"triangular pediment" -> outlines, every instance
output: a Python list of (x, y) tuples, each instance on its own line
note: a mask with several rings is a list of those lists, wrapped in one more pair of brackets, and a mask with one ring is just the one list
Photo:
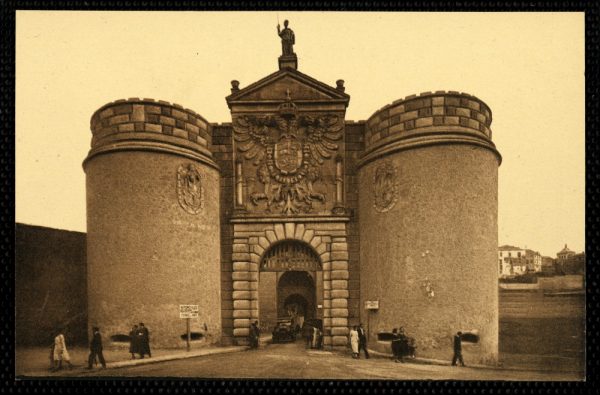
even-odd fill
[(282, 101), (286, 99), (288, 88), (293, 101), (331, 101), (348, 103), (349, 96), (341, 91), (295, 70), (280, 70), (232, 94), (226, 98), (229, 105), (238, 102), (242, 103), (270, 101)]

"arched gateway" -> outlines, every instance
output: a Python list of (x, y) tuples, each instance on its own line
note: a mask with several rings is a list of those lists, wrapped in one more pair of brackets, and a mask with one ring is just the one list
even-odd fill
[(232, 275), (233, 323), (234, 341), (238, 344), (247, 344), (250, 323), (257, 320), (264, 331), (270, 330), (279, 317), (284, 318), (289, 315), (287, 308), (299, 310), (308, 318), (323, 318), (324, 346), (346, 346), (348, 330), (348, 285), (349, 281), (347, 235), (347, 220), (340, 218), (335, 221), (317, 221), (274, 223), (270, 221), (260, 221), (234, 220), (233, 269)]
[(323, 284), (322, 265), (319, 256), (310, 245), (302, 241), (294, 240), (286, 240), (275, 244), (263, 254), (259, 270), (258, 291), (259, 321), (262, 332), (271, 332), (278, 320), (287, 319), (291, 320), (293, 327), (301, 327), (305, 319), (323, 318)]

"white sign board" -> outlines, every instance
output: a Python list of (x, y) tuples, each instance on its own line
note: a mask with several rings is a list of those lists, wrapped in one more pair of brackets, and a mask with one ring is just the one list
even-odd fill
[(179, 308), (180, 318), (198, 318), (199, 314), (199, 306), (197, 305), (180, 305)]
[(365, 309), (368, 310), (378, 310), (379, 308), (379, 300), (374, 300), (376, 301), (365, 301)]

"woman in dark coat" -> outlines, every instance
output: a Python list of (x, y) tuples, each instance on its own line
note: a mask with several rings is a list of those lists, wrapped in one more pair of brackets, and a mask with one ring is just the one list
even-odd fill
[(139, 339), (137, 335), (138, 330), (138, 326), (134, 325), (131, 331), (129, 332), (130, 342), (129, 352), (131, 353), (131, 359), (135, 359), (135, 355), (136, 353), (140, 353), (140, 350)]

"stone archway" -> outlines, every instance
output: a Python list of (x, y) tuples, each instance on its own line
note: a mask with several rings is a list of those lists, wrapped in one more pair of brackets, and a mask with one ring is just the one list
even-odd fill
[(275, 327), (278, 320), (292, 320), (294, 325), (302, 326), (304, 319), (323, 318), (323, 275), (320, 257), (309, 244), (298, 240), (285, 240), (274, 244), (263, 254), (259, 268), (258, 279), (258, 319), (262, 333), (270, 333)]
[(319, 257), (322, 276), (322, 289), (319, 293), (322, 297), (322, 311), (325, 346), (343, 346), (347, 345), (348, 323), (348, 254), (345, 222), (289, 222), (283, 223), (234, 221), (234, 238), (232, 260), (233, 335), (236, 344), (247, 344), (250, 323), (259, 320), (259, 270), (265, 254), (278, 244), (285, 242), (298, 242), (307, 247)]
[[(305, 318), (323, 318), (323, 267), (319, 256), (310, 245), (298, 240), (284, 240), (273, 245), (263, 254), (259, 268), (258, 279), (258, 318), (261, 330), (265, 332), (272, 332), (278, 320), (290, 319), (301, 326)], [(298, 298), (297, 305), (290, 309), (286, 308), (286, 303), (293, 303), (287, 299), (294, 295)]]

